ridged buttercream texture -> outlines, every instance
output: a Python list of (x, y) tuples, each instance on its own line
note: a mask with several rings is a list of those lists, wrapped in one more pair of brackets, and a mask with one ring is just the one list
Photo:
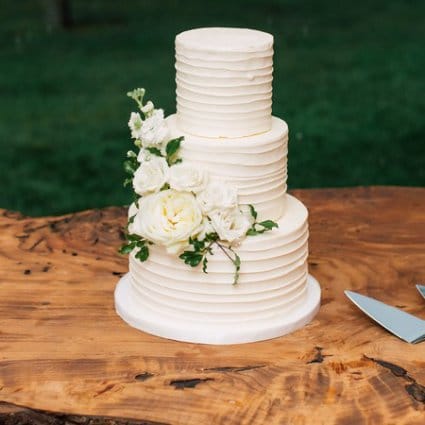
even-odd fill
[(150, 245), (150, 257), (144, 263), (137, 260), (134, 252), (130, 255), (129, 292), (133, 308), (145, 320), (138, 321), (121, 308), (123, 317), (135, 326), (152, 333), (184, 341), (216, 343), (232, 343), (254, 341), (275, 337), (296, 329), (308, 322), (317, 311), (320, 294), (318, 287), (312, 292), (308, 279), (308, 211), (301, 202), (286, 193), (288, 140), (288, 128), (286, 122), (271, 115), (273, 36), (259, 31), (230, 28), (204, 28), (180, 33), (176, 39), (177, 113), (166, 118), (171, 137), (185, 136), (179, 152), (185, 163), (191, 163), (207, 171), (210, 179), (216, 179), (237, 187), (239, 204), (253, 204), (258, 211), (258, 221), (270, 219), (278, 222), (278, 228), (260, 235), (246, 237), (234, 248), (241, 260), (239, 283), (233, 286), (235, 267), (219, 248), (208, 256), (208, 273), (203, 273), (201, 266), (191, 268), (175, 255), (168, 254), (162, 246)]
[(181, 319), (212, 323), (225, 322), (239, 324), (243, 322), (266, 320), (292, 310), (302, 303), (306, 295), (308, 241), (307, 211), (303, 204), (289, 195), (285, 212), (279, 223), (279, 228), (271, 232), (245, 239), (237, 248), (241, 261), (240, 280), (238, 286), (233, 286), (234, 268), (223, 253), (218, 250), (210, 257), (207, 275), (198, 268), (189, 267), (159, 247), (152, 246), (150, 258), (141, 264), (133, 255), (130, 256), (130, 272), (135, 295), (139, 300), (141, 308), (144, 304), (159, 314)]
[(191, 163), (208, 171), (210, 178), (219, 178), (238, 188), (239, 204), (253, 204), (259, 215), (259, 220), (271, 219), (278, 220), (284, 212), (286, 196), (288, 127), (283, 120), (273, 117), (271, 130), (262, 134), (240, 138), (212, 139), (193, 136), (181, 131), (175, 114), (167, 118), (167, 123), (172, 137), (184, 136), (185, 138), (181, 146), (181, 155), (186, 163)]
[(265, 132), (271, 129), (273, 53), (273, 37), (269, 34), (260, 31), (234, 28), (202, 28), (183, 32), (176, 37), (176, 53), (177, 117), (180, 128), (190, 134), (207, 137), (242, 137)]

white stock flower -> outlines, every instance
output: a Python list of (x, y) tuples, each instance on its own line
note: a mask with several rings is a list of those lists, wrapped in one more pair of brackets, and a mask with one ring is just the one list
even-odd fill
[(219, 211), (233, 209), (238, 205), (238, 197), (237, 188), (219, 180), (214, 180), (209, 182), (205, 189), (198, 194), (197, 198), (202, 210), (205, 214), (209, 214), (214, 211), (218, 210)]
[(148, 101), (141, 109), (141, 110), (145, 115), (149, 116), (154, 109), (154, 106), (152, 102), (150, 101)]
[(165, 159), (161, 157), (153, 156), (147, 161), (144, 161), (139, 167), (134, 174), (133, 181), (133, 187), (136, 193), (142, 196), (150, 193), (159, 191), (164, 185), (167, 182), (169, 169), (168, 165)]
[(143, 148), (141, 148), (137, 156), (137, 161), (140, 163), (144, 163), (142, 162), (148, 161), (152, 158), (152, 154), (147, 150)]
[(231, 210), (215, 211), (209, 215), (213, 227), (219, 236), (220, 240), (228, 241), (229, 243), (238, 242), (246, 235), (246, 233), (251, 226), (251, 221), (240, 211), (236, 208)]
[(185, 191), (197, 193), (205, 189), (208, 182), (208, 175), (206, 171), (192, 165), (185, 163), (180, 163), (170, 167), (169, 179), (170, 187), (173, 189), (180, 191)]
[(131, 131), (131, 137), (135, 139), (136, 139), (140, 138), (141, 130), (143, 125), (143, 121), (139, 113), (132, 112), (129, 120), (128, 125)]
[(186, 192), (180, 192), (170, 189), (154, 194), (149, 195), (139, 200), (139, 210), (135, 218), (133, 229), (135, 233), (156, 244), (166, 247), (167, 252), (174, 254), (180, 253), (189, 245), (188, 241), (190, 237), (194, 237), (198, 234), (202, 227), (203, 216), (198, 204), (193, 194)]
[(156, 110), (153, 110), (149, 117), (143, 122), (140, 132), (138, 133), (138, 137), (142, 142), (143, 147), (161, 147), (162, 144), (166, 139), (168, 135), (168, 128), (166, 122), (164, 118), (164, 112), (161, 108)]

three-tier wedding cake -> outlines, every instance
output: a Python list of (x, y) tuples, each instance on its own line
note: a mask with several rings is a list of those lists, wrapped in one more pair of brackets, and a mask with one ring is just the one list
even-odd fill
[(183, 32), (176, 37), (176, 55), (177, 113), (164, 119), (162, 110), (156, 110), (151, 102), (143, 104), (143, 88), (128, 94), (137, 102), (145, 119), (133, 112), (129, 125), (139, 151), (129, 153), (131, 182), (136, 194), (136, 200), (129, 209), (128, 242), (124, 249), (129, 255), (129, 273), (120, 280), (115, 293), (116, 311), (128, 324), (149, 333), (176, 340), (201, 343), (226, 344), (250, 342), (277, 337), (300, 328), (309, 322), (317, 312), (320, 302), (320, 286), (308, 273), (308, 213), (306, 207), (294, 197), (286, 193), (288, 140), (288, 127), (284, 121), (272, 115), (273, 36), (260, 31), (234, 28), (203, 28)]

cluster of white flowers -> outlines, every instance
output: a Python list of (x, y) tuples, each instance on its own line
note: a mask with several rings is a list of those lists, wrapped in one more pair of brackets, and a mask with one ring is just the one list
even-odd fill
[(190, 163), (168, 161), (167, 150), (167, 141), (170, 133), (165, 120), (163, 110), (154, 108), (153, 102), (142, 103), (144, 90), (139, 89), (129, 94), (138, 103), (144, 118), (138, 113), (132, 112), (128, 123), (132, 137), (140, 148), (137, 158), (138, 167), (134, 173), (132, 182), (134, 190), (141, 198), (137, 203), (132, 205), (129, 212), (131, 216), (129, 231), (151, 242), (165, 247), (169, 253), (178, 254), (189, 247), (191, 239), (204, 240), (208, 234), (216, 233), (220, 240), (232, 244), (239, 242), (246, 234), (253, 222), (252, 216), (246, 212), (242, 212), (238, 202), (238, 194), (236, 188), (217, 178), (211, 178), (206, 171)]
[(197, 238), (202, 241), (208, 233), (216, 232), (221, 240), (233, 243), (241, 240), (246, 234), (252, 223), (248, 215), (243, 213), (239, 210), (237, 191), (234, 187), (225, 184), (221, 181), (210, 179), (207, 173), (198, 167), (185, 163), (180, 163), (169, 166), (165, 158), (153, 155), (143, 155), (142, 161), (133, 178), (133, 187), (136, 193), (142, 196), (137, 209), (132, 208), (134, 218), (131, 228), (131, 232), (166, 248), (169, 253), (179, 253), (189, 246), (189, 238)]
[(131, 133), (131, 137), (141, 142), (141, 146), (145, 148), (150, 147), (162, 148), (168, 136), (168, 129), (164, 117), (164, 111), (161, 109), (154, 109), (152, 102), (149, 102), (141, 109), (147, 118), (143, 120), (139, 113), (131, 113), (130, 119), (128, 123)]
[(248, 214), (244, 214), (241, 210), (238, 203), (238, 194), (236, 188), (218, 179), (209, 182), (205, 189), (196, 197), (204, 214), (209, 218), (212, 227), (217, 233), (221, 239), (230, 243), (240, 242), (252, 224), (252, 216)]

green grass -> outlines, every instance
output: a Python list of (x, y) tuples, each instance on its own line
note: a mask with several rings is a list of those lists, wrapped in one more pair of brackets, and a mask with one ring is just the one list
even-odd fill
[(68, 32), (49, 33), (44, 30), (41, 1), (2, 1), (0, 5), (3, 19), (0, 28), (0, 153), (0, 207), (17, 210), (34, 215), (54, 214), (129, 202), (129, 193), (120, 185), (123, 179), (122, 160), (131, 143), (126, 123), (133, 104), (124, 94), (131, 88), (145, 86), (153, 101), (170, 113), (175, 111), (174, 58), (174, 37), (180, 31), (199, 26), (238, 26), (255, 28), (274, 33), (275, 39), (274, 114), (285, 119), (290, 127), (289, 187), (329, 187), (378, 184), (397, 185), (425, 185), (425, 70), (425, 1), (364, 1), (351, 3), (335, 1), (319, 2), (315, 0), (267, 1), (249, 0), (202, 2), (186, 2), (174, 0), (120, 2), (112, 0), (72, 1), (76, 26)]

